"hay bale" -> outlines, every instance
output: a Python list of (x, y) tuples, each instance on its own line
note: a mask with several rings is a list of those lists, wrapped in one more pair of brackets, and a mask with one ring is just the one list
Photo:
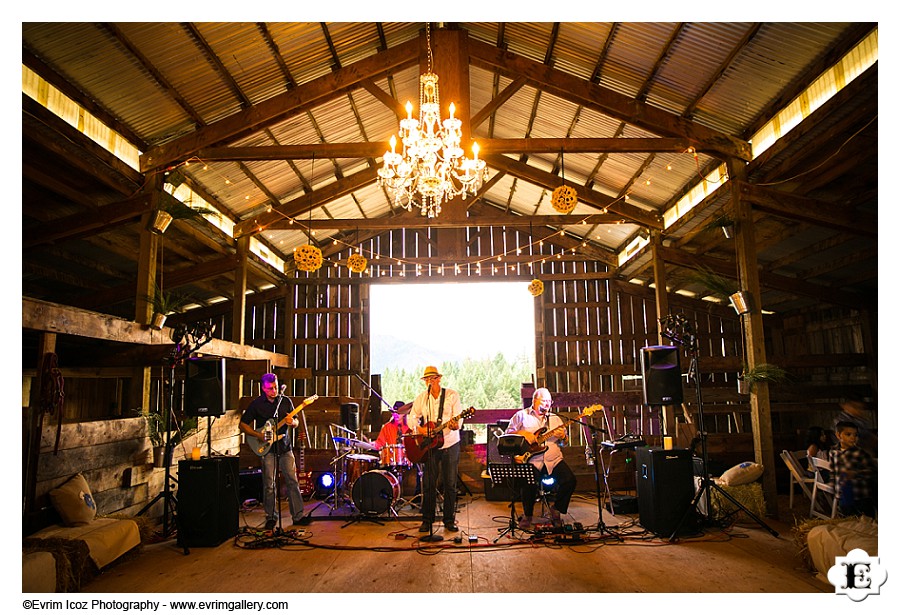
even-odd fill
[[(748, 484), (729, 486), (717, 483), (718, 486), (746, 509), (758, 517), (763, 517), (765, 513), (765, 501), (761, 484), (757, 481)], [(734, 514), (739, 518), (747, 515), (716, 489), (711, 489), (710, 494), (710, 502), (714, 515), (721, 517)]]

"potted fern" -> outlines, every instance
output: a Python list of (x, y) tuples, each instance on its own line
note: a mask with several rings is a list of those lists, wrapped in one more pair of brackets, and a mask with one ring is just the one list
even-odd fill
[(720, 229), (726, 238), (726, 239), (730, 239), (734, 236), (735, 222), (733, 218), (728, 213), (723, 213), (710, 221), (701, 229), (705, 232), (712, 232)]
[(198, 219), (205, 215), (218, 215), (217, 211), (210, 208), (197, 206), (187, 205), (164, 190), (161, 194), (159, 208), (154, 213), (150, 226), (151, 231), (157, 234), (164, 234), (171, 222), (177, 219)]
[(704, 287), (714, 296), (726, 301), (730, 296), (736, 293), (740, 290), (736, 283), (729, 279), (719, 275), (706, 268), (701, 268), (692, 271), (687, 277), (688, 280)]
[(738, 376), (738, 391), (742, 394), (748, 394), (754, 390), (756, 383), (764, 381), (774, 383), (782, 382), (788, 379), (788, 374), (784, 369), (776, 365), (767, 363), (763, 363), (751, 368), (745, 365), (741, 375)]
[[(147, 427), (147, 435), (151, 442), (155, 467), (164, 467), (166, 454), (166, 427), (164, 414), (156, 411), (149, 411), (142, 414)], [(170, 448), (199, 431), (197, 417), (188, 417), (169, 434), (169, 444)]]
[(192, 301), (191, 297), (187, 295), (166, 291), (156, 286), (152, 295), (147, 296), (147, 301), (153, 306), (153, 314), (150, 326), (156, 330), (161, 330), (165, 323), (166, 318), (169, 314), (181, 311), (184, 307)]

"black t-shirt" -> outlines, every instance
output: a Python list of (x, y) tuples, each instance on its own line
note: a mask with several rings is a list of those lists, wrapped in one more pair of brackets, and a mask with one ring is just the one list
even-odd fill
[[(279, 396), (271, 403), (264, 394), (252, 401), (242, 415), (241, 421), (251, 426), (260, 432), (268, 419), (274, 419), (277, 424), (294, 409), (291, 400), (286, 396)], [(292, 449), (290, 438), (279, 438), (277, 446), (279, 455), (286, 453)], [(285, 425), (277, 432), (281, 435), (286, 433), (289, 425)], [(277, 406), (277, 418), (276, 415), (276, 404)], [(274, 446), (270, 451), (274, 451)]]

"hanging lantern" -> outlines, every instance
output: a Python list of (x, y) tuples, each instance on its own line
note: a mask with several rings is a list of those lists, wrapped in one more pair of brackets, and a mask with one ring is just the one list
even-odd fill
[(568, 214), (574, 209), (577, 204), (577, 193), (575, 189), (566, 185), (561, 185), (552, 192), (551, 203), (554, 209), (560, 213), (564, 214)]
[(542, 294), (544, 289), (544, 286), (542, 281), (538, 279), (534, 279), (528, 286), (528, 290), (532, 295), (536, 297)]
[(307, 244), (299, 247), (294, 253), (294, 260), (298, 270), (310, 272), (318, 270), (322, 266), (323, 258), (321, 250), (315, 246)]
[(367, 259), (359, 253), (350, 255), (347, 260), (347, 266), (352, 272), (357, 273), (362, 273), (366, 269), (367, 263)]

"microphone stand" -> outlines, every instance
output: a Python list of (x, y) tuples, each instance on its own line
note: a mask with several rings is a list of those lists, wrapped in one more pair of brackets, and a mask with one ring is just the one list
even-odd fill
[(591, 448), (594, 459), (594, 469), (595, 483), (598, 507), (598, 516), (597, 531), (603, 534), (608, 534), (616, 537), (621, 541), (622, 539), (605, 525), (602, 514), (603, 508), (598, 464), (599, 456), (596, 433), (609, 433), (605, 430), (597, 427), (589, 423), (579, 419), (571, 419), (567, 417), (563, 417), (553, 411), (548, 414), (553, 414), (566, 421), (577, 423), (589, 429), (591, 434)]
[[(278, 527), (275, 534), (283, 534), (283, 529), (281, 511), (280, 490), (278, 486), (278, 477), (280, 469), (280, 464), (279, 441), (281, 437), (278, 429), (280, 405), (284, 395), (285, 385), (282, 384), (277, 400), (273, 418), (275, 422), (275, 428), (273, 436), (274, 464), (273, 480), (275, 493), (275, 504), (274, 511), (278, 518)], [(285, 436), (289, 427), (285, 426)]]

